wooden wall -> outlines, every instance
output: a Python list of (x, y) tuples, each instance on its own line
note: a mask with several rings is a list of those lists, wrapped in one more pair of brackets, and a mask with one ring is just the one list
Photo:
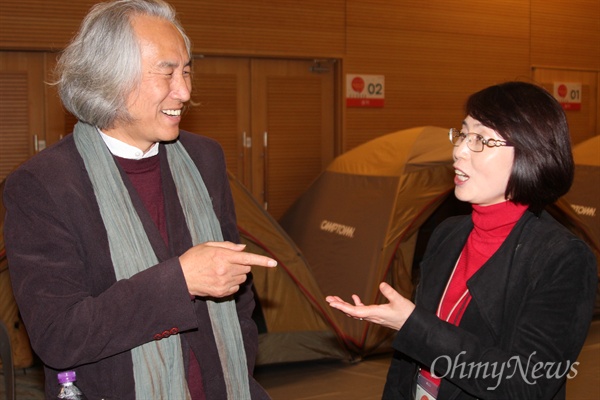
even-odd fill
[[(600, 69), (600, 0), (513, 0), (491, 1), (469, 0), (232, 0), (225, 1), (171, 0), (191, 38), (197, 54), (233, 56), (285, 58), (332, 58), (340, 63), (337, 96), (339, 116), (338, 133), (339, 151), (345, 151), (372, 138), (392, 131), (420, 125), (454, 126), (463, 118), (461, 107), (467, 95), (485, 86), (510, 79), (531, 79), (534, 67), (547, 67), (569, 71), (586, 71), (596, 74), (596, 86), (591, 93), (597, 97), (597, 76)], [(10, 50), (51, 52), (62, 48), (76, 31), (81, 19), (95, 0), (1, 0), (0, 5), (0, 51)], [(385, 108), (345, 108), (344, 103), (344, 76), (348, 73), (385, 75)], [(600, 134), (596, 108), (591, 125), (596, 130), (583, 136)]]
[(394, 1), (378, 0), (369, 2), (349, 1), (347, 25), (348, 47), (345, 69), (347, 73), (372, 73), (385, 76), (386, 98), (384, 109), (348, 109), (346, 113), (348, 130), (347, 145), (351, 147), (381, 133), (407, 127), (424, 125), (455, 126), (463, 119), (461, 108), (466, 96), (475, 90), (496, 82), (529, 76), (529, 2), (517, 0), (480, 2), (476, 0), (458, 1), (435, 0), (431, 1)]

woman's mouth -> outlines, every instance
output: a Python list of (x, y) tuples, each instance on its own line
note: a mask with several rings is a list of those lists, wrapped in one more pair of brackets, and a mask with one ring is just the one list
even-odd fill
[(454, 170), (455, 174), (455, 178), (454, 180), (456, 184), (459, 184), (465, 182), (469, 179), (469, 176), (462, 171), (458, 169), (456, 169)]

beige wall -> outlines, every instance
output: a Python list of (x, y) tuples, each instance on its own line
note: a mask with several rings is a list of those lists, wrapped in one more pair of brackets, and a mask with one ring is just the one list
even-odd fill
[[(231, 0), (225, 1), (171, 0), (193, 42), (195, 54), (287, 58), (331, 58), (339, 60), (337, 100), (338, 151), (344, 151), (381, 134), (418, 125), (454, 126), (462, 119), (461, 107), (468, 94), (490, 84), (513, 79), (532, 79), (534, 68), (550, 68), (564, 71), (568, 80), (570, 71), (591, 73), (595, 77), (595, 87), (588, 91), (591, 96), (598, 96), (597, 77), (600, 70), (600, 0), (505, 0), (491, 1), (469, 0), (269, 0)], [(81, 19), (95, 0), (1, 0), (0, 5), (0, 50), (54, 51), (64, 47), (77, 28)], [(344, 76), (348, 73), (385, 75), (385, 108), (345, 108), (344, 103)], [(597, 120), (599, 102), (594, 99), (591, 115), (585, 124), (591, 132), (580, 133), (582, 139), (600, 133), (600, 125)]]

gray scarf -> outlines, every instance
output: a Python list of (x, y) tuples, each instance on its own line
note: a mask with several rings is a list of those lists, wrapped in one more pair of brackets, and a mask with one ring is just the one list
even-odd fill
[[(78, 150), (83, 159), (94, 189), (108, 237), (111, 256), (117, 280), (129, 278), (135, 274), (157, 264), (158, 260), (152, 248), (113, 158), (95, 127), (78, 121), (74, 130), (74, 139)], [(142, 399), (169, 399), (178, 400), (190, 398), (184, 368), (180, 337), (173, 335), (164, 339), (147, 343), (132, 349), (136, 397)], [(178, 195), (194, 245), (210, 241), (223, 241), (222, 233), (207, 190), (197, 168), (180, 142), (176, 141), (166, 145), (168, 162), (177, 190)], [(234, 301), (231, 296), (224, 299), (206, 301), (222, 367), (229, 399), (250, 399), (247, 364), (241, 331)]]

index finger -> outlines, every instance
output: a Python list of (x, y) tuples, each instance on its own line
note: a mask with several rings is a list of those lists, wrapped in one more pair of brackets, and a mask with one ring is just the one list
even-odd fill
[(252, 253), (248, 253), (244, 252), (245, 253), (239, 253), (239, 258), (240, 256), (239, 263), (241, 264), (253, 266), (272, 267), (277, 267), (277, 261), (269, 257), (264, 256)]

